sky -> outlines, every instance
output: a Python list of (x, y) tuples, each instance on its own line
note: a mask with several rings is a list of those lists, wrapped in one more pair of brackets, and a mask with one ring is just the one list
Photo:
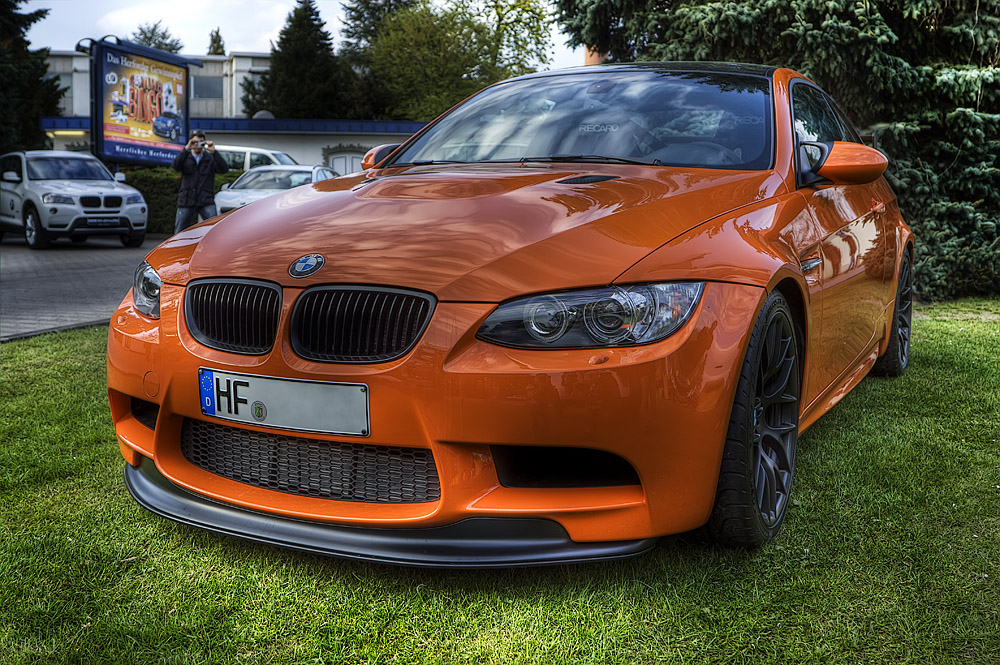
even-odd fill
[[(180, 53), (193, 56), (206, 54), (210, 32), (218, 26), (227, 51), (269, 52), (271, 42), (276, 41), (289, 13), (295, 5), (295, 0), (29, 0), (21, 5), (19, 11), (27, 12), (42, 8), (50, 9), (48, 16), (32, 26), (27, 35), (33, 49), (44, 47), (59, 51), (72, 51), (79, 40), (89, 37), (95, 40), (110, 34), (126, 39), (143, 23), (152, 24), (159, 20), (172, 36), (181, 40), (184, 46)], [(564, 45), (566, 39), (554, 26), (552, 40), (552, 61), (546, 67), (550, 69), (582, 65), (584, 60), (583, 48), (572, 50)], [(320, 13), (338, 48), (341, 41), (342, 0), (315, 0)]]

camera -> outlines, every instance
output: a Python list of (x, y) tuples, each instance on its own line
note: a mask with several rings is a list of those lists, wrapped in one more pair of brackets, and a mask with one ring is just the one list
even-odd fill
[(204, 141), (199, 141), (198, 146), (202, 148), (203, 148), (207, 145), (207, 141), (206, 141), (202, 140)]

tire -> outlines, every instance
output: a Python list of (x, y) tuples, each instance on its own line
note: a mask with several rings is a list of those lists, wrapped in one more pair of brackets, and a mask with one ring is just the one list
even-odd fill
[(133, 234), (120, 234), (120, 240), (123, 246), (128, 247), (139, 247), (143, 244), (145, 237), (145, 232), (140, 232)]
[(48, 234), (42, 226), (39, 215), (33, 206), (29, 205), (25, 208), (24, 219), (24, 234), (26, 242), (31, 249), (43, 249), (49, 247), (50, 241)]
[(890, 328), (889, 342), (885, 352), (879, 358), (872, 370), (873, 374), (881, 376), (895, 377), (903, 374), (907, 370), (910, 355), (912, 322), (912, 264), (908, 253), (904, 253), (898, 277), (892, 324)]
[(801, 393), (801, 373), (796, 326), (787, 300), (776, 290), (766, 300), (751, 335), (739, 379), (727, 433), (715, 503), (707, 528), (714, 541), (728, 547), (754, 548), (773, 540), (781, 531), (789, 501), (794, 474)]
[(176, 140), (178, 135), (178, 131), (176, 127), (172, 127), (169, 133), (169, 137), (171, 141), (175, 141)]

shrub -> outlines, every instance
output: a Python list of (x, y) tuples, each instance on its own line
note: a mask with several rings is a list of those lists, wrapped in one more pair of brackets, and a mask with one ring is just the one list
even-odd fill
[[(141, 192), (147, 204), (148, 210), (147, 228), (149, 233), (173, 234), (177, 196), (180, 185), (180, 174), (167, 167), (122, 169), (127, 173), (127, 183)], [(232, 170), (224, 174), (216, 174), (215, 179), (215, 192), (218, 192), (224, 183), (232, 183), (243, 172), (236, 170)]]

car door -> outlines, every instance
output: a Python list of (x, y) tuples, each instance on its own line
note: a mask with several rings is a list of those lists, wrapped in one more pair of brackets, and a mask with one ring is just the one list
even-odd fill
[(229, 168), (242, 171), (246, 169), (245, 161), (246, 159), (246, 151), (219, 148), (218, 151), (226, 162)]
[(8, 171), (13, 172), (18, 176), (19, 182), (15, 183), (4, 181), (0, 182), (0, 220), (9, 228), (13, 226), (20, 227), (23, 204), (24, 176), (23, 160), (19, 154), (9, 154), (0, 158), (0, 175)]
[(250, 159), (248, 168), (252, 168), (258, 166), (263, 166), (276, 164), (277, 160), (273, 159), (270, 155), (264, 152), (256, 151), (250, 151), (249, 155)]
[[(884, 227), (880, 214), (879, 198), (885, 198), (879, 181), (863, 185), (837, 185), (827, 182), (800, 186), (799, 190), (806, 198), (808, 207), (820, 228), (822, 237), (815, 254), (819, 261), (804, 261), (803, 270), (818, 271), (821, 285), (822, 317), (818, 344), (813, 348), (807, 385), (806, 404), (821, 395), (856, 368), (870, 350), (881, 323), (884, 304)], [(797, 174), (806, 176), (822, 153), (816, 147), (802, 146), (802, 142), (859, 141), (856, 132), (839, 118), (838, 112), (825, 93), (810, 83), (799, 79), (790, 86), (796, 145)]]

